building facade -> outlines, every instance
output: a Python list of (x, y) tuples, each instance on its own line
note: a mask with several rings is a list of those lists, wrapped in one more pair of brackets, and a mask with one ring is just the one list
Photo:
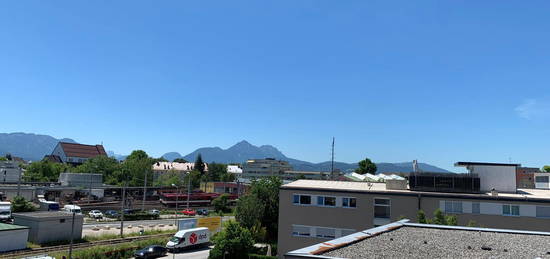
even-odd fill
[(387, 189), (385, 183), (300, 180), (284, 185), (280, 188), (279, 199), (278, 254), (282, 255), (288, 251), (311, 245), (374, 227), (384, 225), (402, 218), (407, 218), (416, 221), (418, 211), (423, 210), (427, 216), (431, 217), (436, 209), (441, 209), (444, 213), (457, 216), (458, 224), (464, 226), (472, 222), (482, 227), (514, 229), (536, 231), (550, 231), (550, 193), (545, 190), (521, 190), (521, 194), (509, 193), (500, 193), (496, 195), (489, 193), (445, 193)]
[[(162, 175), (168, 173), (173, 172), (178, 174), (182, 177), (187, 173), (194, 170), (195, 168), (195, 164), (193, 163), (167, 162), (156, 162), (152, 167), (153, 175), (153, 179), (156, 179)], [(204, 170), (208, 172), (208, 164), (204, 162)]]
[(73, 239), (79, 239), (82, 237), (83, 219), (83, 214), (76, 214), (74, 218), (74, 231), (72, 231), (72, 225), (73, 216), (71, 213), (61, 212), (56, 212), (42, 211), (40, 212), (18, 213), (13, 213), (14, 220), (14, 224), (29, 227), (29, 232), (28, 241), (39, 244), (58, 241), (70, 240), (71, 236), (71, 232), (73, 232)]
[(516, 174), (517, 168), (521, 166), (520, 164), (497, 163), (475, 162), (458, 162), (454, 165), (460, 167), (465, 167), (471, 175), (477, 175), (480, 180), (480, 190), (485, 192), (494, 190), (501, 192), (515, 193), (517, 188), (516, 185)]
[(284, 175), (285, 171), (292, 171), (293, 169), (291, 165), (286, 161), (278, 160), (271, 158), (267, 158), (265, 159), (251, 159), (247, 161), (243, 167), (243, 171), (242, 176), (244, 178), (250, 179), (263, 177), (270, 176), (279, 176)]
[(73, 143), (59, 142), (54, 149), (52, 153), (48, 158), (50, 160), (54, 158), (66, 163), (77, 165), (83, 163), (87, 160), (94, 157), (104, 155), (102, 156), (107, 156), (104, 147), (101, 145), (88, 145)]
[(524, 167), (518, 167), (516, 171), (516, 187), (519, 188), (527, 188), (531, 189), (535, 188), (535, 179), (534, 174), (536, 173), (540, 173), (540, 169), (538, 168)]
[(17, 183), (21, 178), (22, 174), (22, 170), (19, 166), (19, 162), (15, 161), (0, 161), (0, 183)]

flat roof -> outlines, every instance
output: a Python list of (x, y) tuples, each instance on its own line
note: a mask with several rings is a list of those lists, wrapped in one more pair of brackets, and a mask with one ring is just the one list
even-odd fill
[(353, 259), (366, 258), (535, 258), (548, 256), (550, 239), (550, 233), (499, 229), (463, 227), (408, 223), (408, 219), (359, 232), (346, 236), (289, 252), (285, 256), (293, 258), (349, 258)]
[[(19, 217), (31, 219), (37, 219), (58, 218), (70, 218), (72, 217), (72, 213), (60, 211), (39, 211), (35, 212), (15, 213), (11, 214), (16, 218)], [(81, 214), (76, 214), (75, 217), (77, 218), (81, 218), (84, 216)]]
[(421, 194), (427, 197), (448, 197), (470, 199), (484, 199), (513, 200), (543, 202), (550, 202), (550, 190), (540, 189), (518, 189), (516, 193), (498, 193), (498, 196), (492, 196), (490, 192), (484, 193), (454, 193), (432, 192), (422, 191), (400, 190), (386, 189), (386, 183), (359, 182), (349, 181), (341, 181), (319, 180), (301, 179), (282, 185), (281, 189), (305, 190), (312, 191), (350, 192), (388, 194), (415, 196)]
[(21, 229), (28, 229), (28, 227), (24, 226), (15, 225), (11, 224), (0, 223), (0, 231), (18, 230)]
[(457, 162), (453, 165), (458, 166), (466, 166), (471, 165), (490, 166), (506, 166), (521, 167), (521, 164), (505, 163), (498, 163), (480, 162)]

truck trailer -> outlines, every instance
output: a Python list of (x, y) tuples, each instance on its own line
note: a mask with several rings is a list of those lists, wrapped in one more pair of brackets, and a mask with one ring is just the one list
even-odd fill
[(199, 227), (201, 228), (196, 228), (181, 230), (176, 233), (168, 242), (165, 247), (170, 251), (178, 251), (182, 249), (200, 246), (205, 246), (209, 245), (210, 241), (210, 232), (208, 228), (204, 227)]

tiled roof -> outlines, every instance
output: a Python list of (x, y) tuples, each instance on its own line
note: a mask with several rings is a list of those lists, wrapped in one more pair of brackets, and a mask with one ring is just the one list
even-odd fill
[(90, 158), (95, 157), (101, 155), (107, 155), (103, 146), (101, 145), (88, 145), (72, 143), (60, 142), (60, 144), (65, 153), (67, 157), (71, 157)]

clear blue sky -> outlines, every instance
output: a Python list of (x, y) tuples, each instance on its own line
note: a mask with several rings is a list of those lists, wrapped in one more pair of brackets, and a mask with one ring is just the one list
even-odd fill
[(550, 163), (550, 1), (278, 1), (1, 1), (0, 6), (0, 98), (3, 110), (0, 132), (29, 132), (72, 138), (83, 143), (104, 143), (107, 149), (123, 155), (134, 149), (143, 149), (155, 157), (172, 150), (185, 154), (203, 146), (218, 146), (226, 148), (243, 139), (257, 145), (272, 144), (291, 157), (314, 162), (329, 160), (331, 138), (336, 136), (336, 160), (353, 163), (367, 156), (378, 162), (401, 162), (415, 159), (450, 169), (455, 161), (518, 162), (528, 166), (539, 166)]

